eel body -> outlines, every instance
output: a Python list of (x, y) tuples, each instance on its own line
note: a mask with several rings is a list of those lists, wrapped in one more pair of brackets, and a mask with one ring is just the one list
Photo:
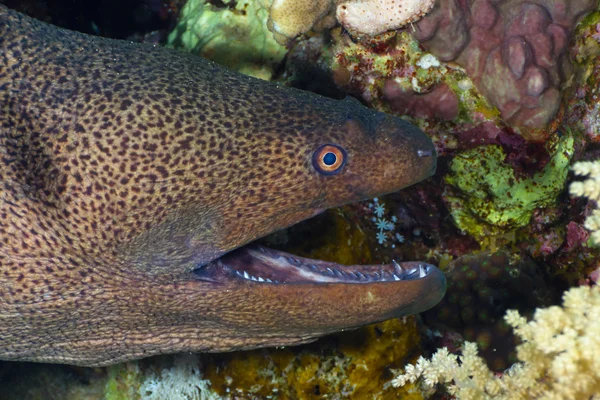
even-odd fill
[(222, 351), (303, 343), (333, 332), (428, 309), (438, 302), (445, 292), (445, 277), (435, 266), (417, 262), (371, 266), (341, 266), (251, 245), (258, 238), (308, 218), (328, 208), (392, 192), (429, 177), (435, 171), (436, 155), (430, 139), (415, 127), (398, 118), (369, 110), (354, 101), (337, 101), (236, 74), (198, 57), (162, 48), (88, 36), (37, 21), (0, 6), (0, 359), (77, 364), (85, 366), (102, 365), (164, 353), (188, 351)]

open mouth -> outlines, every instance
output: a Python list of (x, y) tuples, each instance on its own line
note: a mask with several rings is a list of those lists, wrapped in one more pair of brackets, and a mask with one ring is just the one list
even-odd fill
[(382, 282), (393, 282), (423, 279), (440, 272), (435, 266), (421, 262), (394, 262), (382, 265), (362, 265), (346, 266), (335, 263), (299, 257), (288, 253), (259, 246), (252, 245), (243, 247), (225, 255), (214, 261), (194, 270), (194, 274), (198, 279), (212, 281), (221, 281), (227, 279), (234, 279), (263, 284), (334, 283), (359, 284)]

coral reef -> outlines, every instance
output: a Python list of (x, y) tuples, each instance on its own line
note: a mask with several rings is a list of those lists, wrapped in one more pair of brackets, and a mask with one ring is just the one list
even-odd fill
[(222, 398), (211, 390), (209, 381), (203, 378), (198, 357), (193, 354), (182, 354), (174, 357), (172, 367), (167, 367), (161, 366), (159, 374), (152, 374), (148, 375), (139, 387), (139, 395), (146, 400), (153, 400), (174, 399), (181, 400), (218, 400)]
[(592, 10), (597, 3), (593, 0), (559, 1), (543, 1), (505, 0), (501, 1), (481, 0), (458, 1), (454, 0), (437, 0), (434, 10), (416, 24), (414, 35), (427, 49), (443, 61), (455, 61), (466, 69), (468, 74), (483, 95), (500, 110), (503, 119), (514, 127), (529, 128), (522, 131), (529, 140), (543, 140), (546, 136), (544, 131), (535, 128), (542, 128), (548, 124), (558, 111), (561, 99), (561, 87), (572, 77), (572, 69), (567, 50), (575, 26), (584, 14)]
[(407, 365), (404, 373), (393, 379), (393, 385), (399, 387), (422, 378), (423, 385), (427, 388), (432, 388), (438, 383), (445, 384), (449, 393), (462, 400), (477, 399), (539, 399), (552, 400), (597, 399), (600, 392), (600, 342), (600, 322), (597, 317), (600, 313), (600, 287), (585, 287), (572, 288), (564, 294), (562, 307), (555, 306), (537, 309), (533, 318), (529, 322), (516, 311), (507, 312), (505, 319), (522, 342), (517, 347), (518, 362), (502, 375), (496, 375), (487, 368), (484, 361), (477, 354), (477, 344), (469, 342), (465, 343), (460, 357), (449, 353), (447, 348), (439, 349), (429, 361), (422, 356), (415, 365)]
[(55, 365), (31, 363), (21, 363), (0, 361), (0, 400), (46, 400), (50, 399), (73, 400), (112, 400), (106, 394), (107, 372), (103, 369), (80, 368), (63, 365)]
[(458, 114), (459, 109), (457, 96), (447, 84), (443, 83), (433, 86), (431, 91), (422, 94), (416, 93), (411, 89), (404, 89), (396, 82), (392, 80), (388, 80), (385, 84), (383, 90), (383, 99), (389, 102), (392, 109), (399, 114), (410, 115), (416, 118), (449, 121), (455, 118)]
[(212, 388), (223, 397), (229, 399), (260, 399), (303, 400), (323, 398), (342, 399), (375, 399), (380, 400), (399, 397), (406, 400), (423, 400), (421, 393), (414, 387), (409, 385), (399, 392), (387, 383), (394, 376), (392, 371), (415, 359), (410, 349), (417, 347), (420, 341), (415, 319), (411, 317), (403, 320), (392, 320), (341, 335), (335, 334), (307, 346), (273, 350), (259, 350), (233, 354), (207, 355), (203, 358), (205, 362), (204, 377), (212, 382)]
[(285, 44), (297, 37), (312, 30), (318, 31), (333, 27), (337, 19), (344, 28), (355, 35), (376, 35), (390, 30), (394, 30), (418, 20), (428, 13), (434, 7), (434, 0), (352, 0), (348, 1), (340, 0), (273, 0), (268, 25), (279, 44)]
[(455, 156), (449, 166), (449, 173), (445, 179), (448, 186), (444, 196), (456, 225), (462, 230), (469, 233), (482, 243), (489, 243), (495, 236), (509, 232), (528, 224), (535, 210), (555, 204), (558, 194), (563, 190), (573, 152), (573, 137), (564, 134), (557, 142), (552, 153), (552, 158), (542, 171), (529, 177), (516, 175), (511, 165), (505, 162), (505, 154), (501, 146), (495, 145), (483, 146), (462, 152)]
[(108, 367), (108, 378), (105, 387), (104, 400), (127, 400), (137, 398), (138, 390), (143, 378), (143, 374), (137, 362), (128, 362)]
[(450, 86), (456, 86), (455, 81), (461, 79), (463, 74), (451, 72), (432, 55), (424, 52), (419, 47), (417, 42), (406, 32), (391, 32), (372, 39), (365, 39), (355, 42), (334, 30), (332, 37), (334, 45), (331, 66), (335, 83), (348, 93), (359, 97), (375, 108), (396, 114), (442, 121), (451, 121), (459, 115), (459, 96)]
[(274, 70), (284, 58), (286, 51), (284, 47), (277, 43), (267, 28), (268, 12), (270, 4), (269, 0), (226, 0), (222, 2), (213, 2), (202, 0), (189, 0), (182, 10), (181, 15), (176, 27), (169, 36), (169, 44), (197, 54), (245, 74), (268, 80), (272, 77)]
[[(598, 205), (600, 202), (600, 160), (584, 162), (583, 161), (575, 163), (572, 168), (576, 175), (585, 176), (589, 177), (585, 181), (575, 182), (571, 183), (569, 189), (572, 196), (586, 197), (594, 202)], [(585, 227), (592, 232), (591, 238), (594, 244), (600, 246), (600, 209), (596, 208), (585, 220)]]
[(451, 333), (458, 333), (464, 340), (476, 342), (489, 367), (496, 372), (505, 369), (517, 359), (514, 350), (515, 343), (513, 337), (508, 336), (509, 328), (502, 319), (508, 309), (517, 309), (521, 314), (530, 315), (536, 307), (550, 305), (552, 297), (542, 270), (529, 257), (510, 254), (504, 250), (493, 254), (487, 252), (466, 255), (451, 262), (446, 268), (446, 274), (448, 285), (446, 296), (438, 305), (422, 314), (427, 325)]
[(356, 0), (339, 3), (337, 6), (336, 11), (336, 16), (339, 22), (349, 31), (356, 34), (376, 35), (391, 30), (395, 30), (408, 24), (417, 21), (429, 12), (435, 4), (435, 0), (405, 0), (401, 1), (387, 0)]
[(333, 26), (335, 21), (332, 15), (334, 3), (330, 0), (273, 0), (270, 10), (268, 25), (278, 43), (284, 45), (290, 40), (313, 29), (329, 28)]

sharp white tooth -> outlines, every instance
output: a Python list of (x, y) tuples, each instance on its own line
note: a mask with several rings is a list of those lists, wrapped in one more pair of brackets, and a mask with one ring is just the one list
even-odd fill
[(392, 262), (394, 266), (396, 273), (401, 274), (404, 272), (401, 266), (394, 260), (392, 260)]
[(380, 274), (378, 273), (374, 273), (371, 275), (373, 275), (375, 279), (380, 279)]
[(359, 278), (366, 279), (366, 276), (363, 274), (357, 271), (355, 273)]
[(419, 265), (419, 277), (422, 278), (426, 276), (426, 272), (424, 267), (421, 265)]
[(354, 272), (348, 272), (347, 275), (354, 279), (358, 278), (357, 277), (356, 273)]
[(258, 281), (260, 282), (264, 282), (265, 281), (262, 277), (258, 277)]
[(319, 270), (317, 266), (315, 265), (310, 265), (310, 266), (313, 270), (318, 271)]
[(249, 274), (245, 271), (244, 271), (243, 275), (245, 279), (250, 279), (250, 278)]
[(267, 282), (272, 283), (272, 279), (271, 281), (268, 277), (266, 280)]
[(332, 275), (334, 275), (334, 273), (332, 269), (330, 268), (326, 268), (328, 272)]
[(344, 275), (344, 273), (343, 272), (336, 269), (334, 269), (334, 273), (338, 276), (340, 276), (340, 277)]
[(257, 281), (257, 278), (253, 276), (250, 277), (252, 281)]
[(239, 271), (234, 271), (238, 274), (236, 275), (243, 276), (243, 274)]
[(394, 278), (395, 281), (399, 281), (400, 279), (396, 274), (392, 274)]

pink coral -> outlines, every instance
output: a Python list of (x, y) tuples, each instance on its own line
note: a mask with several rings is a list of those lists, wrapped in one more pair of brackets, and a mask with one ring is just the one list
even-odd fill
[(504, 120), (514, 126), (526, 128), (541, 128), (548, 124), (556, 114), (559, 108), (561, 97), (560, 88), (571, 75), (572, 67), (568, 58), (567, 49), (574, 28), (583, 15), (593, 9), (597, 2), (590, 0), (437, 0), (434, 10), (416, 24), (415, 36), (426, 48), (443, 61), (455, 61), (465, 68), (482, 94), (499, 109)]
[(458, 99), (454, 92), (445, 84), (441, 83), (433, 87), (431, 91), (423, 94), (416, 93), (412, 90), (404, 89), (393, 80), (387, 80), (384, 85), (383, 90), (383, 98), (390, 103), (393, 110), (400, 114), (407, 114), (417, 118), (436, 119), (447, 121), (454, 119), (458, 114)]

